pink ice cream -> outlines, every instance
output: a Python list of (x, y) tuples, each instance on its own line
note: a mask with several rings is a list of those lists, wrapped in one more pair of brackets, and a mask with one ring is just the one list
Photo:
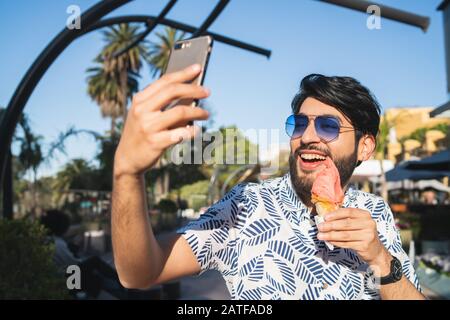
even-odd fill
[(312, 203), (322, 202), (322, 204), (328, 205), (331, 207), (339, 207), (342, 203), (344, 198), (344, 194), (341, 185), (339, 172), (331, 159), (328, 157), (324, 162), (325, 168), (319, 172), (313, 184), (311, 192), (312, 196)]

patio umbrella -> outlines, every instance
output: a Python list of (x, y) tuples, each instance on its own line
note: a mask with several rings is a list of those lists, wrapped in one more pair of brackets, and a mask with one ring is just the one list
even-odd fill
[(407, 180), (403, 181), (391, 181), (387, 183), (388, 190), (397, 190), (401, 189), (406, 190), (424, 190), (430, 188), (438, 191), (450, 193), (450, 188), (445, 185), (437, 180), (424, 180), (416, 181)]
[(409, 163), (405, 163), (405, 164), (398, 166), (393, 169), (386, 172), (386, 180), (389, 181), (414, 180), (413, 181), (421, 180), (425, 180), (440, 179), (444, 177), (450, 177), (450, 170), (439, 170), (441, 171), (433, 170), (414, 170), (406, 169), (406, 165)]
[(450, 150), (446, 150), (440, 152), (433, 155), (417, 161), (410, 161), (405, 164), (405, 168), (414, 170), (418, 169), (422, 170), (443, 171), (450, 171)]

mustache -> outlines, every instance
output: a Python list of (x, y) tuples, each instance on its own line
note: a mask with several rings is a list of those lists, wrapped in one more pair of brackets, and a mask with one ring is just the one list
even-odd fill
[(295, 156), (299, 156), (300, 151), (307, 150), (313, 150), (318, 151), (324, 154), (329, 157), (333, 160), (333, 158), (329, 151), (330, 150), (325, 150), (317, 147), (313, 145), (301, 145), (295, 150), (294, 154)]

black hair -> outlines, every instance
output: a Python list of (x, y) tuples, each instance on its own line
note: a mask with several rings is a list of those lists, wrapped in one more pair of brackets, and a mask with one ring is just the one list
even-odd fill
[(309, 97), (316, 99), (339, 110), (350, 122), (356, 130), (356, 135), (357, 141), (365, 134), (371, 135), (376, 139), (379, 129), (381, 108), (374, 95), (356, 79), (349, 77), (334, 76), (330, 77), (319, 74), (310, 74), (304, 78), (301, 82), (299, 91), (294, 98), (291, 105), (293, 114), (297, 114), (303, 102)]
[(49, 230), (52, 235), (63, 236), (70, 227), (70, 217), (63, 212), (59, 210), (49, 210), (40, 218), (40, 222)]

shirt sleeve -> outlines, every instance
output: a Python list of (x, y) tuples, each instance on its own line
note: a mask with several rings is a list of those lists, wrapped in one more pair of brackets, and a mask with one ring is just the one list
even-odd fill
[(380, 239), (385, 247), (387, 248), (391, 255), (396, 257), (400, 261), (402, 265), (403, 273), (418, 290), (422, 292), (421, 285), (420, 287), (419, 281), (414, 269), (413, 265), (405, 251), (403, 249), (399, 231), (395, 224), (393, 214), (389, 206), (384, 200), (379, 200), (384, 204), (384, 208), (377, 222), (379, 234)]
[(54, 237), (55, 248), (55, 252), (53, 258), (56, 265), (65, 273), (68, 266), (72, 265), (76, 265), (80, 263), (81, 261), (80, 259), (76, 258), (69, 248), (66, 241), (59, 237)]
[(218, 270), (225, 274), (232, 272), (236, 268), (237, 257), (235, 249), (236, 243), (236, 230), (235, 226), (238, 215), (242, 207), (244, 194), (245, 184), (239, 184), (234, 187), (220, 200), (214, 204), (196, 220), (192, 221), (185, 226), (175, 231), (184, 237), (190, 246), (201, 268), (199, 275), (206, 271), (211, 269)]

